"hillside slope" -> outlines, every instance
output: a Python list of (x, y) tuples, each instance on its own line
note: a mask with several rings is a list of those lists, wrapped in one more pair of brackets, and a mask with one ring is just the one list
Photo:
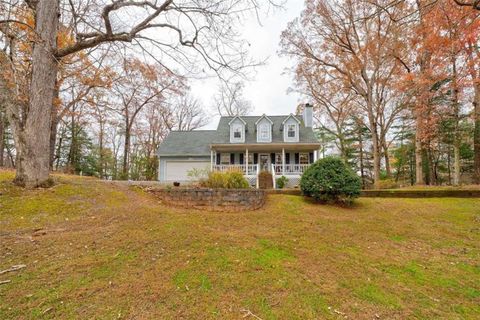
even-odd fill
[(475, 318), (480, 312), (480, 199), (361, 199), (353, 209), (311, 204), (296, 196), (272, 195), (263, 210), (240, 213), (218, 213), (194, 211), (164, 207), (149, 195), (138, 190), (93, 179), (69, 176), (56, 176), (57, 184), (52, 189), (24, 190), (11, 185), (12, 172), (0, 171), (0, 271), (24, 263), (25, 268), (0, 275), (0, 289), (0, 319), (78, 318), (123, 319), (239, 319), (250, 312), (262, 319), (331, 319)]

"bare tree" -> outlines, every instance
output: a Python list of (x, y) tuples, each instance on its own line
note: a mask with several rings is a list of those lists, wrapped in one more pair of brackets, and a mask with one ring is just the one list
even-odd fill
[(182, 78), (177, 77), (168, 70), (158, 66), (143, 63), (137, 59), (124, 59), (120, 77), (114, 81), (113, 89), (119, 101), (118, 107), (114, 108), (121, 116), (123, 121), (124, 137), (123, 170), (124, 178), (128, 178), (131, 134), (133, 126), (137, 118), (146, 106), (151, 105), (156, 105), (160, 108), (169, 93), (179, 94), (184, 86)]
[[(0, 65), (2, 70), (6, 70), (0, 78), (0, 100), (6, 106), (15, 138), (18, 158), (17, 164), (16, 183), (31, 187), (44, 184), (49, 178), (51, 116), (59, 61), (63, 58), (86, 49), (95, 48), (105, 43), (135, 43), (139, 49), (149, 47), (144, 52), (164, 66), (181, 65), (185, 67), (206, 65), (218, 74), (225, 70), (237, 72), (252, 64), (246, 57), (246, 43), (239, 40), (239, 34), (231, 23), (247, 12), (258, 11), (259, 7), (258, 2), (247, 0), (238, 1), (234, 0), (212, 2), (208, 1), (168, 0), (136, 0), (128, 1), (116, 0), (107, 3), (103, 1), (29, 0), (25, 3), (34, 13), (36, 23), (33, 27), (20, 17), (15, 17), (12, 13), (20, 8), (19, 2), (1, 2), (4, 10), (0, 10), (0, 30), (7, 40), (10, 53), (15, 52), (14, 43), (21, 36), (12, 30), (20, 26), (35, 30), (32, 37), (33, 47), (31, 57), (32, 70), (29, 85), (27, 101), (19, 101), (18, 90), (13, 59), (17, 59), (5, 50), (0, 50)], [(67, 41), (56, 42), (60, 24), (68, 26)], [(155, 32), (148, 31), (155, 28)]]
[(307, 96), (310, 100), (314, 102), (314, 115), (316, 121), (322, 129), (333, 135), (336, 139), (336, 145), (343, 160), (347, 163), (348, 159), (347, 142), (346, 142), (347, 121), (357, 114), (354, 105), (355, 95), (348, 89), (338, 85), (338, 81), (328, 76), (324, 71), (324, 67), (316, 64), (313, 60), (304, 60), (297, 66), (295, 87), (301, 94)]
[(7, 125), (7, 121), (5, 113), (5, 112), (0, 104), (0, 167), (4, 167), (4, 161), (5, 141), (5, 134)]
[(207, 116), (202, 106), (199, 101), (188, 94), (180, 96), (168, 106), (164, 107), (161, 112), (161, 116), (165, 124), (169, 130), (188, 131), (194, 130), (205, 126), (208, 122)]
[[(364, 112), (372, 138), (373, 152), (373, 168), (375, 184), (380, 181), (382, 144), (382, 128), (379, 124), (389, 108), (388, 88), (399, 66), (392, 54), (393, 42), (400, 39), (400, 29), (398, 25), (393, 23), (386, 13), (379, 11), (378, 7), (368, 2), (356, 2), (352, 0), (343, 1), (335, 0), (331, 1), (307, 0), (307, 8), (304, 12), (301, 20), (297, 19), (289, 25), (282, 35), (282, 41), (283, 53), (318, 66), (317, 71), (329, 81), (334, 81), (338, 87), (348, 90), (358, 98), (351, 100), (356, 104), (355, 109)], [(389, 118), (397, 117), (397, 111), (391, 111)], [(369, 19), (363, 18), (369, 16), (373, 17)], [(385, 124), (391, 124), (393, 120)]]
[(246, 115), (251, 112), (253, 108), (251, 104), (248, 100), (244, 98), (243, 93), (244, 85), (241, 81), (236, 81), (231, 83), (226, 82), (222, 82), (219, 86), (217, 94), (213, 98), (213, 109), (217, 111), (219, 115), (228, 116)]

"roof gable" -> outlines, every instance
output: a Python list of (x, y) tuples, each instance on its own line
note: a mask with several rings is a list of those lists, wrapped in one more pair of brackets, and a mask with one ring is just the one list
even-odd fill
[(236, 116), (232, 118), (232, 119), (228, 124), (230, 125), (238, 119), (239, 120), (245, 125), (246, 125), (246, 123), (240, 116)]
[(293, 119), (299, 124), (302, 122), (298, 119), (291, 113), (291, 114), (284, 119), (282, 123), (283, 126), (289, 119)]
[(270, 123), (271, 124), (273, 125), (273, 121), (267, 116), (264, 113), (255, 123), (255, 125), (259, 125), (257, 124), (262, 121), (264, 119), (268, 120)]

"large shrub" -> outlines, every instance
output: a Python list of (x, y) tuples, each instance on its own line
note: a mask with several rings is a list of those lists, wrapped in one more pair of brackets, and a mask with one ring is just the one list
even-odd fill
[(201, 185), (205, 187), (212, 188), (238, 189), (245, 189), (250, 187), (248, 182), (243, 175), (243, 173), (235, 170), (230, 170), (232, 171), (220, 172), (214, 171), (209, 173), (206, 179), (201, 181)]
[(301, 189), (304, 195), (311, 197), (320, 202), (351, 202), (355, 198), (359, 196), (361, 188), (361, 179), (348, 167), (344, 163), (341, 159), (333, 157), (327, 157), (316, 162), (307, 169), (302, 176), (300, 184)]

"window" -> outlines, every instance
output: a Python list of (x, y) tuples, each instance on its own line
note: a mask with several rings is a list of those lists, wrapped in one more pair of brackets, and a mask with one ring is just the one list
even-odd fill
[(248, 164), (250, 165), (254, 164), (254, 155), (253, 153), (249, 153), (248, 156)]
[(221, 153), (220, 158), (221, 165), (222, 164), (230, 164), (230, 160), (231, 158), (230, 153)]
[(290, 138), (295, 138), (296, 134), (296, 125), (294, 124), (289, 124), (287, 127), (287, 136)]
[(241, 139), (242, 137), (242, 127), (238, 125), (234, 127), (234, 138), (237, 139)]
[(260, 139), (263, 141), (269, 141), (270, 139), (270, 125), (268, 124), (264, 124), (260, 125)]
[(300, 153), (299, 158), (299, 160), (300, 164), (309, 164), (309, 154), (307, 153)]
[(282, 164), (282, 153), (276, 153), (275, 156), (275, 163), (278, 164)]

